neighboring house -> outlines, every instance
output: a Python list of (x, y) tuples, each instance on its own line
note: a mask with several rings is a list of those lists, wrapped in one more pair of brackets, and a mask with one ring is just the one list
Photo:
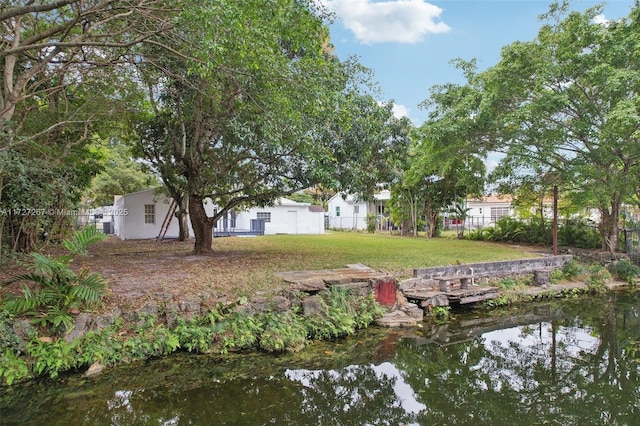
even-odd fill
[(478, 199), (468, 199), (465, 206), (469, 209), (465, 223), (465, 228), (482, 228), (488, 226), (494, 226), (499, 219), (505, 216), (515, 217), (515, 212), (512, 206), (512, 197), (505, 195), (491, 195)]
[[(217, 222), (214, 228), (214, 236), (220, 236), (258, 234), (317, 234), (324, 233), (324, 210), (320, 207), (304, 203), (300, 203), (281, 197), (273, 206), (257, 207), (245, 210), (234, 210), (229, 212)], [(112, 220), (114, 227), (114, 233), (121, 239), (151, 239), (159, 236), (172, 204), (172, 199), (163, 194), (157, 194), (154, 188), (129, 194), (115, 196)], [(179, 233), (178, 220), (172, 216), (164, 238), (177, 238)], [(213, 216), (216, 207), (210, 202), (205, 204), (205, 210), (209, 216)], [(190, 237), (194, 235), (189, 222), (189, 229)]]
[(366, 230), (366, 219), (368, 214), (375, 214), (378, 218), (378, 229), (387, 229), (391, 224), (388, 218), (388, 210), (387, 206), (391, 195), (389, 190), (384, 190), (374, 195), (375, 202), (358, 201), (353, 195), (345, 196), (343, 192), (335, 195), (328, 200), (328, 222), (330, 228), (338, 229)]
[[(342, 193), (334, 195), (328, 202), (329, 227), (335, 229), (366, 230), (366, 216), (371, 213), (378, 215), (378, 229), (387, 229), (393, 225), (388, 218), (388, 210), (387, 205), (391, 195), (388, 189), (374, 195), (375, 201), (371, 202), (357, 201), (354, 196), (349, 195), (345, 197)], [(492, 226), (503, 216), (514, 216), (514, 210), (511, 204), (512, 197), (491, 195), (480, 199), (470, 199), (465, 202), (469, 212), (464, 226), (474, 228)], [(445, 213), (445, 227), (459, 224), (451, 213)]]

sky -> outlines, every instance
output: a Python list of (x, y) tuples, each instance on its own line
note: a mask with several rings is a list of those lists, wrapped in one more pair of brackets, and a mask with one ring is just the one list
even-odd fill
[[(356, 56), (361, 64), (373, 70), (374, 80), (378, 82), (381, 90), (381, 102), (395, 101), (395, 114), (409, 117), (416, 126), (425, 122), (428, 113), (418, 105), (429, 97), (429, 90), (432, 86), (447, 83), (464, 83), (463, 74), (451, 64), (451, 60), (458, 58), (465, 60), (477, 59), (480, 72), (499, 62), (501, 48), (516, 41), (530, 41), (535, 38), (542, 23), (538, 16), (548, 11), (551, 0), (323, 0), (324, 4), (334, 12), (335, 18), (330, 27), (335, 53), (343, 60), (350, 56)], [(613, 20), (627, 16), (635, 0), (609, 0), (603, 9), (602, 20)], [(570, 4), (573, 10), (583, 10), (602, 2), (591, 0), (575, 0)]]

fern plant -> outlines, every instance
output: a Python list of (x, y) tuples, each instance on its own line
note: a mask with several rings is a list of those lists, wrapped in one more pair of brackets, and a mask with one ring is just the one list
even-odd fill
[(107, 282), (98, 274), (82, 270), (78, 272), (72, 270), (70, 266), (76, 256), (85, 254), (88, 246), (105, 238), (105, 235), (99, 232), (94, 228), (86, 228), (77, 232), (69, 239), (62, 243), (69, 253), (54, 258), (40, 253), (31, 253), (32, 263), (30, 268), (31, 272), (17, 276), (3, 284), (4, 286), (17, 282), (23, 282), (21, 287), (22, 295), (10, 295), (3, 304), (3, 308), (11, 314), (33, 317), (33, 323), (43, 325), (51, 324), (55, 327), (63, 326), (66, 331), (73, 327), (73, 317), (71, 311), (79, 309), (88, 308), (100, 302), (103, 297), (107, 295)]

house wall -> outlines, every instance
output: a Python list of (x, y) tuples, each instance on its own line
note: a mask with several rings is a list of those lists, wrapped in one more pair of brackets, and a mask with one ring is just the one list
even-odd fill
[[(352, 195), (343, 200), (342, 194), (335, 194), (328, 202), (329, 227), (336, 229), (366, 230), (367, 226), (366, 219), (368, 214), (375, 214), (379, 216), (378, 229), (386, 229), (389, 225), (387, 220), (388, 214), (386, 210), (386, 206), (390, 197), (390, 190), (383, 190), (374, 195), (375, 200), (369, 203), (365, 202), (356, 202)], [(337, 214), (336, 207), (340, 207), (340, 215)]]
[(467, 203), (467, 208), (469, 208), (468, 216), (465, 222), (465, 228), (480, 228), (488, 226), (494, 226), (496, 222), (496, 219), (505, 216), (509, 216), (513, 217), (515, 213), (509, 201), (502, 201), (498, 202), (494, 201), (470, 200)]
[[(114, 210), (122, 212), (126, 211), (126, 215), (113, 216), (114, 232), (120, 239), (148, 239), (157, 238), (161, 231), (162, 225), (171, 205), (171, 199), (163, 194), (155, 194), (153, 190), (147, 190), (114, 198)], [(289, 201), (290, 204), (277, 205), (272, 207), (254, 208), (243, 211), (237, 211), (235, 226), (232, 225), (230, 212), (227, 217), (227, 231), (251, 231), (251, 220), (258, 218), (258, 212), (271, 212), (271, 223), (265, 223), (265, 234), (285, 233), (290, 234), (315, 234), (324, 233), (324, 212), (310, 212), (308, 204)], [(174, 216), (171, 221), (164, 238), (177, 238), (179, 234), (179, 225)], [(145, 205), (154, 205), (155, 213), (155, 219), (153, 224), (145, 223)], [(210, 201), (205, 203), (205, 210), (208, 216), (212, 217), (215, 207)], [(213, 230), (220, 231), (224, 230), (224, 219), (220, 219)], [(189, 221), (189, 233), (192, 238), (194, 234)]]
[[(366, 230), (366, 217), (368, 213), (368, 206), (366, 202), (359, 202), (355, 203), (352, 201), (343, 199), (341, 195), (337, 195), (328, 200), (329, 227), (337, 229), (347, 229)], [(339, 208), (339, 215), (337, 212), (337, 208)], [(356, 214), (356, 208), (358, 211)]]
[[(116, 197), (114, 204), (116, 210), (123, 213), (122, 215), (114, 216), (114, 233), (121, 239), (151, 239), (159, 236), (163, 222), (170, 208), (171, 199), (161, 194), (155, 194), (155, 190), (147, 190), (139, 192)], [(165, 238), (177, 238), (179, 234), (179, 228), (177, 220), (172, 220), (166, 233)], [(145, 223), (145, 205), (154, 205), (154, 219), (153, 223)]]
[(319, 234), (324, 233), (324, 212), (310, 212), (307, 204), (304, 205), (279, 205), (260, 208), (253, 208), (249, 210), (251, 219), (256, 219), (259, 213), (270, 213), (270, 222), (265, 223), (265, 235), (284, 234)]

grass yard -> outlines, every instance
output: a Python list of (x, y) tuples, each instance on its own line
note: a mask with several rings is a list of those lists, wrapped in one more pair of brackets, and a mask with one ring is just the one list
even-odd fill
[(275, 273), (287, 271), (343, 268), (346, 264), (361, 263), (373, 268), (388, 271), (400, 279), (410, 277), (414, 268), (430, 266), (522, 258), (536, 256), (528, 247), (444, 238), (432, 239), (392, 236), (385, 234), (370, 234), (346, 232), (333, 232), (322, 235), (281, 235), (247, 238), (234, 237), (214, 239), (214, 255), (206, 257), (189, 256), (193, 242), (164, 241), (160, 243), (153, 241), (121, 241), (113, 236), (91, 247), (87, 257), (77, 259), (77, 267), (87, 267), (102, 274), (110, 283), (112, 303), (125, 307), (139, 306), (150, 300), (172, 298), (180, 300), (191, 297), (210, 300), (233, 299), (239, 296), (250, 296), (259, 291), (272, 294), (285, 286)]

